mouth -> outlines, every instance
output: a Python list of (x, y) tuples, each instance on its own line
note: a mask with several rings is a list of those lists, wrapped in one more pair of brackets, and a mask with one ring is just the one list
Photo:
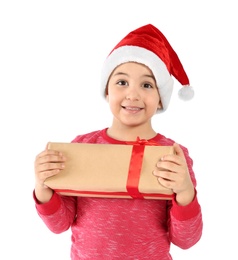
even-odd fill
[(137, 111), (141, 111), (143, 108), (132, 106), (122, 106), (122, 108), (128, 111), (137, 112)]

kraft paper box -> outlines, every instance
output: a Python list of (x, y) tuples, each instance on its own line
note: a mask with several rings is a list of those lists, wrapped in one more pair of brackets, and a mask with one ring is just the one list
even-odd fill
[(174, 154), (173, 146), (144, 145), (138, 144), (131, 145), (111, 144), (58, 143), (56, 142), (48, 142), (48, 149), (60, 151), (66, 156), (67, 160), (64, 168), (58, 175), (47, 178), (45, 184), (57, 192), (63, 195), (90, 197), (119, 198), (166, 199), (173, 199), (173, 191), (160, 185), (157, 179), (152, 173), (158, 160), (165, 154)]

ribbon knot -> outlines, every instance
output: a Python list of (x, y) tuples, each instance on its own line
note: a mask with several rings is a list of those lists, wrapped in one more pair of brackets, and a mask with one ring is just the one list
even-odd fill
[(149, 140), (144, 139), (140, 139), (139, 135), (136, 140), (137, 141), (130, 141), (126, 142), (126, 144), (133, 145), (159, 145), (157, 142)]

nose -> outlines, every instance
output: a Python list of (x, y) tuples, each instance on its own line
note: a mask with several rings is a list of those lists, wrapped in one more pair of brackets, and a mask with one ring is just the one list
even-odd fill
[(135, 87), (129, 87), (127, 90), (125, 98), (126, 98), (126, 100), (136, 101), (140, 99), (140, 95), (138, 91)]

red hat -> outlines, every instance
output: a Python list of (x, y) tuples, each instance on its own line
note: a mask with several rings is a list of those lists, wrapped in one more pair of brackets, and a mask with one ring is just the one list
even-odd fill
[(105, 89), (109, 78), (113, 70), (122, 63), (131, 62), (137, 62), (146, 65), (152, 72), (156, 80), (157, 87), (158, 87), (163, 107), (162, 111), (166, 110), (169, 104), (173, 88), (173, 80), (172, 76), (176, 78), (183, 86), (179, 91), (179, 97), (183, 100), (189, 100), (193, 98), (194, 94), (193, 88), (190, 86), (188, 77), (177, 55), (165, 37), (155, 26), (148, 24), (137, 29), (131, 32), (118, 43), (110, 53), (103, 64), (102, 73), (102, 85), (104, 95), (105, 93)]

